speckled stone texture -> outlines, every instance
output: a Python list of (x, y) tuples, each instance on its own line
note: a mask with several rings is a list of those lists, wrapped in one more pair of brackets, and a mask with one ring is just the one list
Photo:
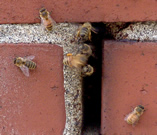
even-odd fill
[[(157, 116), (156, 118), (157, 110), (156, 108), (157, 104), (157, 82), (156, 84), (157, 76), (157, 43), (145, 42), (126, 42), (104, 41), (103, 52), (103, 61), (102, 84), (102, 114), (101, 131), (102, 135), (120, 135), (118, 134), (127, 135), (156, 135), (157, 131)], [(125, 116), (131, 112), (133, 108), (140, 104), (144, 106), (146, 110), (135, 127), (127, 124), (124, 120)]]
[(119, 40), (123, 40), (127, 41), (131, 40), (140, 41), (157, 41), (157, 22), (149, 21), (147, 22), (143, 22), (133, 23), (131, 24), (127, 27), (121, 30), (117, 33), (115, 34), (114, 32), (115, 39)]
[[(65, 99), (66, 117), (66, 122), (65, 129), (63, 135), (81, 135), (82, 128), (83, 116), (83, 111), (82, 94), (82, 83), (81, 70), (79, 69), (66, 66), (64, 66), (64, 81), (65, 95), (64, 93)], [(71, 53), (76, 54), (76, 53), (78, 50), (78, 44), (68, 44), (70, 45), (68, 48), (66, 47), (63, 48), (65, 54), (67, 53)]]
[(54, 30), (50, 32), (44, 30), (42, 26), (41, 28), (41, 24), (4, 24), (0, 25), (0, 43), (46, 43), (58, 45), (63, 47), (64, 46), (68, 46), (73, 39), (75, 35), (75, 33), (78, 28), (79, 24), (61, 23), (54, 25)]

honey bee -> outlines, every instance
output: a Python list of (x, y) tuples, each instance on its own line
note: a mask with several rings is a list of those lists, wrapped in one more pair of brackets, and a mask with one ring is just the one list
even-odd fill
[(14, 58), (14, 64), (19, 67), (20, 67), (20, 68), (24, 74), (24, 75), (28, 77), (29, 75), (29, 68), (31, 70), (36, 68), (37, 67), (35, 62), (31, 61), (32, 60), (33, 60), (35, 56), (31, 55), (32, 56), (28, 56), (24, 58), (20, 57), (18, 57)]
[(88, 57), (92, 55), (92, 50), (90, 46), (86, 44), (83, 44), (79, 46), (79, 53), (86, 55)]
[(87, 65), (83, 67), (82, 66), (82, 71), (81, 72), (83, 77), (92, 75), (94, 71), (94, 69), (91, 65)]
[(145, 111), (143, 106), (142, 105), (138, 105), (138, 106), (134, 108), (134, 109), (131, 113), (126, 116), (124, 120), (129, 124), (134, 125), (132, 126), (136, 125), (140, 117), (143, 113)]
[(91, 23), (87, 22), (83, 24), (78, 30), (76, 34), (76, 36), (75, 40), (79, 41), (77, 42), (83, 41), (81, 42), (89, 41), (87, 40), (91, 41), (91, 32), (93, 32), (97, 34), (99, 32), (93, 27), (92, 27)]
[(43, 8), (42, 7), (39, 11), (40, 16), (41, 20), (41, 24), (46, 30), (50, 31), (54, 28), (53, 27), (56, 23), (51, 17), (49, 11), (48, 13), (47, 9)]
[(81, 54), (73, 55), (70, 53), (69, 52), (65, 58), (64, 57), (63, 64), (68, 66), (71, 67), (81, 68), (82, 66), (86, 65), (88, 59), (85, 55)]

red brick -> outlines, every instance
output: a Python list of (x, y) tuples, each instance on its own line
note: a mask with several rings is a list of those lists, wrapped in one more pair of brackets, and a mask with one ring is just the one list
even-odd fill
[[(54, 45), (42, 44), (35, 45), (31, 44), (32, 45), (26, 44), (1, 44), (0, 47), (0, 107), (1, 105), (0, 112), (0, 133), (4, 135), (14, 134), (19, 135), (29, 134), (33, 135), (34, 134), (57, 135), (61, 135), (63, 131), (65, 123), (64, 93), (63, 83), (62, 64), (63, 55), (62, 48)], [(34, 62), (38, 63), (37, 64), (37, 69), (30, 71), (30, 77), (24, 76), (20, 69), (13, 64), (13, 59), (18, 56), (34, 55), (35, 57)]]
[[(109, 41), (105, 42), (104, 41), (103, 62), (102, 88), (102, 114), (101, 131), (103, 135), (156, 135), (157, 131), (157, 116), (156, 118), (157, 110), (157, 51), (157, 44), (148, 42), (144, 43), (142, 42), (136, 43), (120, 42), (116, 42)], [(146, 110), (135, 127), (128, 125), (124, 119), (127, 114), (131, 112), (133, 108), (141, 104), (144, 106)]]
[(0, 23), (34, 23), (39, 22), (41, 21), (36, 18), (39, 16), (38, 10), (42, 7), (46, 7), (49, 11), (52, 11), (52, 17), (58, 22), (65, 22), (63, 21), (72, 22), (84, 22), (88, 21), (93, 22), (98, 22), (102, 21), (109, 22), (115, 22), (122, 21), (126, 22), (133, 21), (140, 21), (155, 20), (156, 22), (157, 14), (157, 10), (156, 5), (157, 7), (157, 1), (155, 0), (147, 0), (137, 1), (133, 0), (129, 1), (123, 0), (93, 0), (89, 1), (81, 0), (72, 0), (74, 1), (65, 0), (59, 1), (61, 0), (49, 0), (45, 1), (37, 0), (25, 0), (27, 1), (20, 0), (16, 1), (10, 0), (0, 1)]

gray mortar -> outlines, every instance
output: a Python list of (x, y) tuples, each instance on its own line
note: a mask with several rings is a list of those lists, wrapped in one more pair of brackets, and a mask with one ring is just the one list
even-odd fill
[[(0, 25), (0, 43), (46, 43), (58, 45), (58, 46), (63, 47), (64, 53), (64, 54), (69, 53), (75, 54), (78, 50), (78, 45), (73, 42), (70, 41), (74, 39), (74, 35), (79, 26), (78, 24), (62, 23), (55, 25), (53, 32), (48, 32), (43, 29), (40, 24), (4, 24)], [(81, 135), (82, 123), (83, 115), (82, 108), (82, 82), (81, 73), (79, 69), (67, 67), (68, 66), (64, 66), (63, 68), (64, 76), (64, 81), (65, 95), (64, 93), (65, 101), (66, 121), (65, 128), (63, 134), (66, 135)]]
[(78, 28), (78, 24), (62, 23), (55, 25), (54, 29), (52, 32), (48, 32), (42, 28), (40, 24), (1, 24), (0, 27), (0, 43), (46, 43), (55, 44), (61, 46), (61, 47), (66, 46), (71, 46), (70, 44), (71, 38), (72, 40), (75, 32)]
[[(66, 66), (65, 65), (63, 70), (64, 72), (64, 83), (65, 93), (64, 95), (65, 99), (66, 117), (66, 121), (65, 128), (63, 134), (64, 135), (81, 135), (82, 126), (83, 114), (82, 94), (82, 83), (81, 70), (79, 69), (73, 68)], [(67, 46), (63, 46), (64, 54), (69, 53), (76, 54), (78, 50), (78, 45), (76, 44), (69, 44), (68, 48)]]
[(83, 116), (82, 109), (83, 109), (82, 104), (82, 81), (81, 74), (80, 70), (74, 69), (69, 68), (71, 67), (64, 66), (64, 79), (65, 95), (64, 93), (65, 99), (66, 117), (66, 122), (64, 131), (63, 135), (81, 135), (82, 123)]
[(149, 21), (151, 22), (139, 22), (130, 24), (128, 27), (120, 31), (115, 35), (115, 39), (122, 40), (130, 40), (145, 41), (157, 41), (157, 22)]

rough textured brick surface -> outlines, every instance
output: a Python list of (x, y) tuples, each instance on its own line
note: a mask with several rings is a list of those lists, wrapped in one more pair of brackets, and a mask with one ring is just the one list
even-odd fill
[[(42, 44), (35, 45), (31, 44), (32, 45), (26, 44), (1, 44), (0, 47), (0, 108), (0, 133), (4, 135), (14, 134), (19, 135), (29, 134), (30, 135), (37, 135), (41, 134), (50, 135), (61, 135), (63, 131), (65, 123), (64, 93), (63, 83), (62, 64), (62, 60), (63, 58), (62, 53), (62, 48), (54, 45)], [(18, 56), (34, 55), (35, 57), (34, 62), (38, 63), (37, 64), (37, 68), (30, 72), (30, 77), (24, 76), (20, 69), (13, 64), (13, 59)]]
[[(157, 116), (156, 118), (157, 110), (157, 51), (157, 43), (148, 43), (150, 42), (144, 43), (142, 42), (136, 43), (120, 42), (104, 41), (103, 58), (103, 64), (102, 87), (102, 120), (101, 131), (103, 135), (156, 135), (157, 131)], [(142, 103), (146, 110), (135, 127), (128, 125), (124, 119), (125, 116), (132, 111), (133, 108)]]
[(84, 22), (88, 21), (95, 22), (105, 21), (106, 22), (131, 21), (139, 21), (156, 20), (157, 16), (157, 10), (156, 5), (157, 7), (157, 1), (155, 0), (146, 0), (138, 1), (132, 0), (128, 1), (124, 0), (87, 0), (89, 1), (81, 0), (72, 0), (74, 1), (68, 0), (46, 0), (48, 1), (40, 0), (29, 0), (25, 1), (21, 0), (17, 1), (13, 0), (6, 0), (0, 2), (0, 23), (35, 23), (40, 21), (36, 18), (39, 16), (38, 11), (41, 7), (45, 7), (50, 11), (52, 11), (52, 17), (58, 22), (65, 22), (63, 21), (72, 22)]

